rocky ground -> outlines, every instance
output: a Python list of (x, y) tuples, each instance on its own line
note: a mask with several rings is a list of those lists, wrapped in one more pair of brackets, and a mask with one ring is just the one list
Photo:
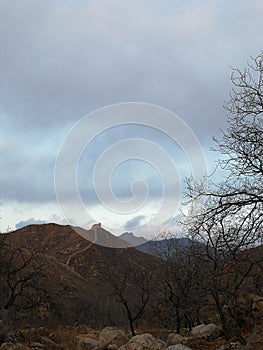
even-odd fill
[(241, 345), (233, 339), (228, 341), (223, 336), (221, 329), (212, 323), (207, 325), (200, 325), (196, 327), (190, 332), (185, 331), (182, 335), (166, 331), (162, 333), (158, 329), (159, 335), (157, 336), (155, 331), (139, 334), (134, 337), (130, 337), (128, 333), (122, 329), (111, 327), (107, 327), (100, 331), (94, 330), (85, 325), (76, 327), (64, 327), (52, 332), (45, 327), (20, 329), (15, 331), (9, 331), (2, 335), (2, 343), (0, 349), (9, 350), (19, 349), (24, 350), (34, 349), (35, 350), (51, 350), (55, 349), (68, 350), (166, 350), (263, 350), (263, 329), (254, 330), (247, 338), (247, 345)]

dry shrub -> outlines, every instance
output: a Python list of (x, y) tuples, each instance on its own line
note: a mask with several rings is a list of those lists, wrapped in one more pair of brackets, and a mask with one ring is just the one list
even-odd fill
[(77, 337), (79, 333), (78, 332), (76, 329), (76, 328), (65, 329), (61, 328), (63, 329), (59, 329), (50, 335), (50, 338), (55, 341), (55, 342), (68, 350), (75, 350), (77, 349), (78, 339)]

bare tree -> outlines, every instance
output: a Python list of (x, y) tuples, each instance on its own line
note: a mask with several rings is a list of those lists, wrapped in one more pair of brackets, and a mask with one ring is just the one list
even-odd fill
[[(263, 95), (263, 51), (260, 55), (248, 62), (248, 68), (243, 70), (237, 69), (233, 69), (231, 79), (234, 86), (230, 95), (230, 99), (225, 105), (226, 110), (230, 113), (228, 120), (228, 127), (223, 133), (221, 139), (215, 139), (216, 145), (213, 150), (219, 151), (223, 156), (223, 159), (219, 160), (219, 166), (226, 170), (226, 177), (222, 183), (214, 183), (208, 179), (208, 189), (190, 181), (188, 183), (188, 194), (192, 200), (201, 199), (204, 205), (200, 214), (208, 219), (225, 212), (227, 218), (231, 217), (232, 221), (237, 221), (242, 226), (243, 234), (247, 232), (246, 239), (243, 239), (243, 243), (251, 244), (262, 239), (262, 228), (263, 218), (262, 214), (263, 206)], [(248, 237), (248, 228), (250, 232)]]
[(169, 314), (174, 316), (176, 327), (176, 332), (181, 333), (182, 322), (185, 321), (190, 331), (194, 323), (200, 323), (200, 311), (204, 304), (205, 295), (202, 285), (203, 282), (204, 268), (199, 257), (201, 246), (190, 240), (179, 239), (169, 233), (161, 236), (161, 240), (156, 242), (156, 252), (163, 260), (163, 271), (161, 279), (161, 291), (163, 294), (168, 306)]
[(13, 306), (15, 302), (18, 298), (22, 298), (25, 293), (28, 289), (32, 289), (32, 290), (36, 288), (36, 282), (41, 278), (45, 277), (39, 258), (38, 254), (32, 251), (30, 252), (24, 249), (15, 246), (6, 239), (2, 240), (1, 253), (1, 266), (0, 271), (1, 279), (3, 284), (2, 285), (5, 290), (5, 295), (3, 307), (4, 309), (8, 309)]
[(145, 315), (146, 308), (149, 303), (153, 288), (153, 274), (154, 269), (148, 269), (145, 267), (133, 264), (133, 266), (129, 265), (121, 266), (117, 268), (109, 269), (106, 279), (110, 284), (115, 300), (122, 305), (125, 310), (132, 336), (136, 335), (134, 327), (136, 321), (140, 320)]
[(235, 335), (241, 343), (246, 343), (241, 334), (241, 330), (244, 323), (244, 318), (247, 307), (243, 297), (247, 290), (246, 286), (250, 276), (252, 276), (257, 265), (262, 262), (262, 257), (255, 258), (250, 252), (249, 249), (245, 249), (240, 238), (243, 232), (237, 233), (236, 228), (232, 226), (224, 221), (225, 217), (221, 217), (217, 216), (205, 221), (200, 225), (200, 216), (197, 223), (196, 227), (192, 221), (192, 236), (207, 248), (199, 258), (206, 266), (206, 272), (204, 280), (204, 287), (214, 300), (220, 319), (223, 329), (227, 338)]
[(194, 202), (187, 224), (192, 237), (202, 242), (206, 247), (206, 253), (205, 258), (210, 266), (209, 288), (217, 306), (224, 331), (230, 337), (232, 329), (241, 343), (246, 343), (241, 335), (240, 292), (245, 280), (250, 276), (254, 268), (260, 261), (251, 260), (247, 250), (257, 244), (262, 243), (263, 204), (263, 72), (263, 53), (250, 60), (245, 70), (233, 69), (231, 77), (233, 87), (229, 101), (225, 105), (226, 110), (230, 113), (228, 120), (228, 126), (220, 139), (215, 139), (216, 145), (214, 149), (222, 154), (223, 158), (217, 164), (226, 171), (226, 176), (223, 182), (215, 183), (209, 178), (205, 187), (188, 180), (188, 197)]

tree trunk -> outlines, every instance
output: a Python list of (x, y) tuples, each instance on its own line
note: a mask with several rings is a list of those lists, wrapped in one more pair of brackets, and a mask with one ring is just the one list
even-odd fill
[(13, 304), (14, 302), (16, 297), (14, 293), (12, 292), (10, 297), (9, 298), (9, 299), (5, 306), (4, 305), (4, 309), (6, 309), (6, 310), (10, 308)]
[(133, 324), (133, 320), (131, 319), (129, 319), (129, 323), (131, 332), (131, 335), (134, 336), (136, 335)]
[(197, 325), (200, 325), (201, 324), (200, 319), (200, 309), (197, 309), (196, 312), (196, 319)]
[(240, 330), (236, 330), (236, 336), (238, 340), (240, 343), (240, 344), (245, 345), (247, 344), (246, 340), (242, 337)]
[(225, 337), (228, 341), (230, 338), (229, 326), (228, 328), (226, 317), (222, 309), (222, 307), (219, 307), (218, 310), (219, 314), (222, 327), (223, 330), (225, 334)]
[(187, 314), (185, 314), (185, 318), (187, 322), (187, 326), (190, 333), (192, 329), (192, 324), (191, 320)]
[(176, 333), (179, 334), (180, 334), (181, 330), (181, 321), (180, 312), (179, 308), (176, 308)]

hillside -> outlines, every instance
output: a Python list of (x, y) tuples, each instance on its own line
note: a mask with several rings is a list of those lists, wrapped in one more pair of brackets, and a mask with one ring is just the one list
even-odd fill
[[(131, 247), (114, 249), (96, 244), (82, 237), (92, 237), (93, 229), (88, 231), (78, 228), (79, 235), (72, 226), (63, 226), (51, 223), (40, 225), (30, 225), (5, 235), (0, 236), (1, 241), (8, 242), (9, 251), (5, 248), (6, 257), (11, 256), (11, 249), (22, 249), (24, 255), (35, 254), (37, 258), (34, 263), (36, 267), (41, 265), (41, 270), (46, 277), (39, 279), (39, 288), (45, 291), (44, 303), (47, 309), (44, 319), (48, 318), (53, 322), (66, 323), (87, 322), (96, 326), (108, 324), (113, 321), (123, 325), (126, 321), (120, 306), (116, 303), (107, 279), (110, 269), (117, 270), (120, 266), (132, 271), (135, 266), (145, 266), (151, 269), (157, 262), (155, 258)], [(129, 245), (108, 232), (100, 228), (99, 232), (103, 233), (101, 241), (125, 246)], [(7, 290), (1, 290), (1, 295), (5, 294)], [(103, 289), (103, 297), (100, 293)], [(136, 280), (133, 285), (136, 286)]]
[[(180, 307), (182, 331), (190, 325), (186, 322), (190, 315), (194, 325), (207, 319), (220, 325), (218, 312), (212, 299), (204, 292), (207, 286), (202, 282), (211, 283), (202, 275), (198, 275), (198, 266), (190, 262), (199, 263), (189, 256), (190, 260), (175, 260), (175, 269), (170, 270), (171, 266), (159, 258), (161, 250), (164, 255), (173, 248), (176, 255), (178, 244), (181, 248), (189, 247), (189, 239), (171, 239), (147, 242), (138, 247), (111, 248), (96, 244), (82, 237), (92, 237), (95, 228), (97, 236), (101, 231), (103, 242), (128, 245), (97, 225), (89, 230), (77, 228), (80, 236), (73, 227), (54, 224), (43, 225), (30, 225), (21, 229), (0, 236), (0, 279), (0, 319), (17, 328), (29, 323), (35, 326), (45, 326), (51, 329), (60, 325), (72, 325), (87, 324), (96, 328), (107, 326), (129, 326), (127, 315), (124, 305), (128, 305), (135, 316), (143, 302), (149, 298), (149, 302), (135, 327), (142, 325), (155, 328), (158, 334), (164, 334), (175, 325), (174, 316), (175, 309), (169, 301), (178, 294), (182, 299)], [(261, 324), (261, 313), (263, 283), (262, 263), (255, 266), (243, 283), (241, 292), (237, 294), (244, 336), (249, 338), (250, 334), (257, 332)], [(247, 268), (248, 262), (261, 261), (263, 245), (246, 251), (247, 262), (239, 264), (234, 276), (232, 269), (232, 260), (228, 261), (224, 268), (225, 278), (220, 282), (227, 286), (228, 280), (232, 283), (234, 277), (239, 278)], [(13, 287), (18, 295), (13, 300), (9, 298)], [(137, 250), (146, 246), (150, 254)], [(24, 283), (25, 288), (20, 291), (20, 286)], [(182, 282), (181, 287), (173, 281)], [(200, 282), (203, 289), (197, 289)], [(197, 321), (196, 309), (199, 313)], [(169, 270), (172, 275), (166, 275)], [(180, 251), (186, 252), (187, 248)]]

